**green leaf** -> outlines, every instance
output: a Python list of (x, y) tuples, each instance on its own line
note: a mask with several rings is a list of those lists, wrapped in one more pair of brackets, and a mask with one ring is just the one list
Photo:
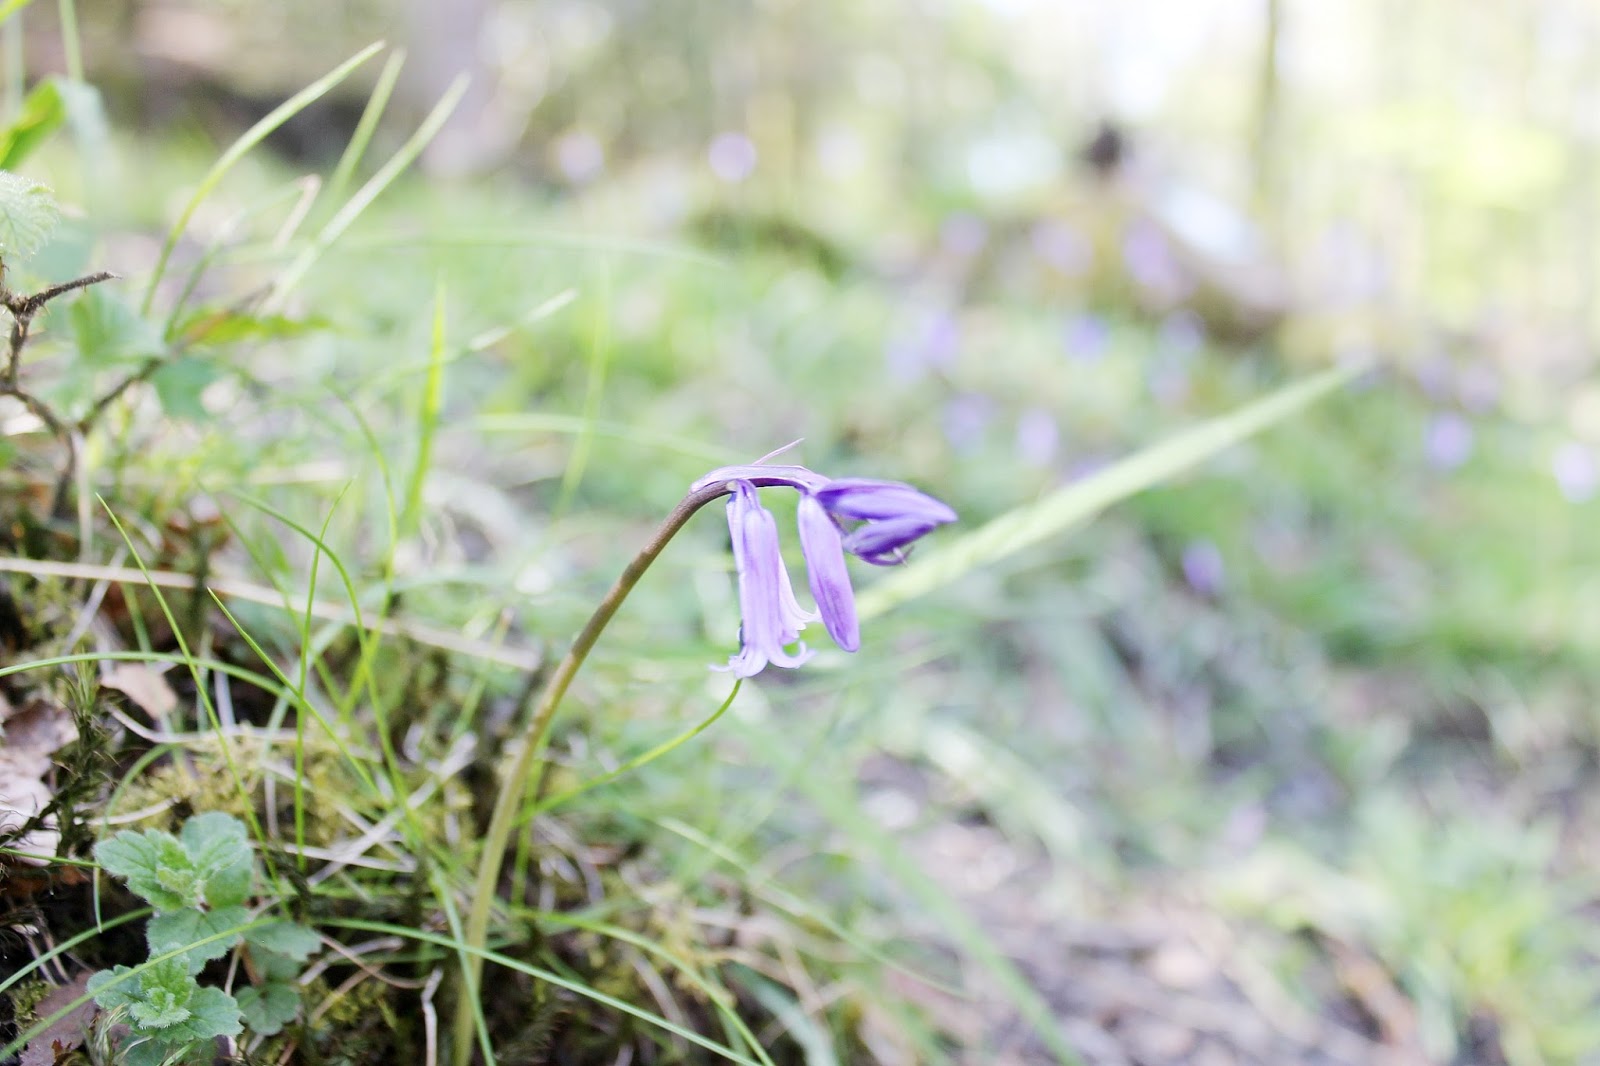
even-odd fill
[(181, 1042), (174, 1042), (157, 1037), (135, 1036), (128, 1039), (117, 1049), (120, 1057), (117, 1061), (123, 1066), (169, 1066), (169, 1063), (186, 1061), (181, 1057), (185, 1044)]
[(211, 812), (193, 817), (186, 822), (181, 833), (182, 843), (204, 883), (204, 899), (213, 908), (228, 907), (245, 902), (251, 894), (254, 876), (254, 858), (249, 846), (245, 827), (239, 820), (225, 813)]
[(269, 982), (275, 981), (290, 982), (297, 979), (303, 968), (303, 962), (275, 952), (254, 948), (251, 952), (251, 959), (258, 976), (264, 981)]
[(86, 985), (86, 989), (94, 998), (95, 1003), (104, 1010), (114, 1010), (128, 1005), (138, 996), (139, 984), (137, 977), (119, 981), (116, 980), (132, 972), (129, 966), (118, 965), (111, 971), (102, 970), (91, 975)]
[(274, 921), (250, 930), (245, 938), (253, 948), (258, 947), (268, 952), (287, 957), (297, 962), (303, 962), (321, 946), (321, 939), (315, 931), (305, 926), (287, 921)]
[(237, 1036), (242, 1030), (239, 1003), (231, 996), (217, 988), (203, 987), (196, 990), (188, 1005), (190, 1016), (185, 1026), (189, 1034), (196, 1039), (208, 1040), (220, 1036)]
[[(98, 88), (89, 83), (63, 77), (54, 80), (67, 123), (85, 163), (92, 166), (102, 166), (111, 140), (110, 124), (105, 111), (103, 96)], [(98, 177), (104, 180), (105, 174), (99, 172)]]
[(191, 1015), (190, 1004), (200, 990), (193, 976), (189, 974), (180, 957), (144, 965), (133, 971), (125, 966), (117, 966), (111, 971), (101, 971), (91, 976), (86, 988), (103, 1010), (126, 1008), (131, 1023), (142, 1029), (165, 1030), (186, 1021)]
[(175, 911), (199, 906), (201, 899), (201, 881), (187, 852), (177, 838), (160, 830), (146, 831), (123, 831), (94, 846), (95, 858), (108, 873), (126, 879), (129, 889), (150, 902), (158, 912)]
[(204, 390), (222, 376), (217, 368), (208, 361), (190, 356), (184, 356), (163, 364), (150, 378), (164, 414), (171, 418), (198, 422), (210, 417), (202, 402)]
[(29, 257), (43, 245), (59, 220), (60, 209), (47, 186), (16, 174), (0, 170), (0, 258), (11, 264)]
[(223, 346), (239, 342), (295, 338), (331, 328), (330, 320), (319, 316), (300, 319), (278, 314), (257, 314), (229, 308), (199, 310), (185, 317), (174, 330), (174, 335), (181, 339), (183, 346)]
[(66, 120), (66, 109), (55, 78), (40, 82), (24, 99), (16, 118), (0, 132), (0, 170), (14, 170)]
[(142, 360), (162, 354), (165, 348), (159, 328), (142, 317), (112, 291), (102, 288), (92, 288), (82, 293), (71, 305), (69, 316), (80, 358), (90, 369), (99, 369)]
[(262, 985), (243, 988), (237, 994), (237, 1003), (246, 1025), (255, 1033), (262, 1036), (273, 1036), (296, 1017), (300, 1002), (298, 993), (294, 986), (285, 982), (272, 981)]
[(201, 944), (199, 942), (247, 923), (251, 917), (245, 907), (234, 905), (203, 912), (195, 909), (186, 909), (156, 916), (147, 924), (146, 937), (152, 956), (175, 950), (189, 948), (183, 958), (190, 973), (198, 973), (206, 962), (224, 955), (241, 939), (237, 934)]

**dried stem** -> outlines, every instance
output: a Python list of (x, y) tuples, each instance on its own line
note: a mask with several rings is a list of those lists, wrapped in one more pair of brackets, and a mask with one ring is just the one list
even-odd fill
[(49, 510), (54, 514), (62, 505), (76, 468), (76, 449), (74, 433), (84, 433), (89, 423), (70, 423), (58, 416), (47, 404), (21, 387), (20, 373), (23, 350), (28, 342), (34, 318), (53, 300), (62, 295), (116, 278), (115, 274), (102, 271), (53, 286), (32, 295), (19, 295), (0, 285), (0, 303), (13, 317), (3, 368), (0, 372), (0, 396), (13, 396), (39, 419), (59, 441), (65, 453), (65, 459)]

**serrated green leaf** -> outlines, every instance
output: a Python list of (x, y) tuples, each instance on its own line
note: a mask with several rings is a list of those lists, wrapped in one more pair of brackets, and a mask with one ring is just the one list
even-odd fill
[(89, 369), (100, 369), (143, 360), (164, 353), (165, 347), (159, 327), (143, 318), (114, 292), (103, 288), (92, 288), (82, 293), (71, 305), (69, 316), (80, 359)]
[(198, 988), (187, 1005), (190, 1015), (183, 1027), (193, 1038), (207, 1040), (220, 1036), (237, 1036), (242, 1030), (239, 1004), (233, 997), (217, 988), (204, 987)]
[(0, 258), (11, 264), (24, 260), (38, 250), (45, 242), (59, 219), (60, 209), (47, 186), (16, 174), (0, 170)]
[(57, 80), (52, 78), (39, 83), (24, 98), (16, 118), (0, 131), (0, 170), (14, 170), (66, 120), (66, 107), (57, 86)]
[(152, 375), (151, 380), (164, 414), (171, 418), (201, 422), (209, 416), (202, 402), (204, 390), (221, 376), (217, 368), (208, 361), (190, 356), (184, 356), (164, 364)]
[(167, 1029), (187, 1019), (190, 1014), (188, 1005), (199, 987), (180, 959), (170, 959), (133, 969), (123, 966), (94, 974), (86, 986), (102, 1009), (126, 1008), (130, 1021), (143, 1029)]
[(245, 1024), (255, 1033), (262, 1036), (272, 1036), (281, 1031), (284, 1026), (293, 1021), (298, 1012), (300, 997), (294, 986), (288, 983), (273, 981), (262, 985), (243, 988), (238, 993), (236, 999)]
[(258, 976), (265, 982), (279, 981), (290, 982), (298, 978), (304, 966), (303, 962), (275, 952), (252, 947), (250, 957)]
[(245, 938), (252, 947), (286, 957), (296, 962), (303, 962), (322, 945), (320, 938), (314, 930), (296, 923), (281, 920), (267, 923), (250, 930)]
[(192, 908), (156, 916), (147, 924), (146, 937), (152, 956), (179, 949), (190, 948), (183, 957), (190, 973), (198, 973), (206, 962), (224, 955), (240, 940), (239, 935), (198, 943), (249, 921), (249, 912), (242, 906), (232, 905), (203, 912)]
[(108, 971), (102, 970), (91, 975), (86, 985), (87, 992), (93, 996), (96, 1004), (104, 1010), (112, 1010), (128, 1005), (138, 996), (139, 985), (137, 977), (119, 981), (116, 980), (131, 972), (131, 967), (119, 965)]
[(178, 995), (166, 989), (156, 988), (129, 1004), (128, 1012), (131, 1022), (143, 1029), (167, 1029), (186, 1021), (191, 1017), (191, 1012)]
[(129, 889), (150, 902), (159, 913), (199, 906), (200, 881), (191, 858), (178, 839), (161, 830), (146, 831), (122, 831), (95, 846), (94, 855), (104, 870), (127, 881)]
[(230, 815), (218, 812), (210, 812), (188, 819), (181, 832), (181, 841), (191, 860), (203, 879), (205, 900), (213, 908), (227, 907), (245, 902), (251, 894), (254, 874), (254, 857), (249, 847), (246, 830), (242, 822)]

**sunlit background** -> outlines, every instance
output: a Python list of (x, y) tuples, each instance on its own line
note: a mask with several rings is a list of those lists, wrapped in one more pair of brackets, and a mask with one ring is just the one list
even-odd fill
[[(52, 4), (0, 26), (11, 115), (32, 78), (76, 66), (102, 91), (110, 134), (51, 147), (31, 169), (81, 210), (59, 273), (86, 263), (139, 279), (207, 168), (243, 130), (371, 40), (394, 48), (278, 130), (193, 218), (168, 287), (210, 262), (193, 298), (223, 304), (272, 283), (301, 236), (295, 198), (339, 183), (346, 197), (408, 142), (421, 153), (276, 308), (302, 324), (163, 386), (163, 424), (128, 431), (142, 463), (118, 485), (163, 506), (237, 482), (315, 527), (343, 499), (329, 538), (358, 561), (382, 541), (385, 457), (403, 471), (417, 448), (408, 421), (441, 311), (454, 349), (418, 533), (395, 551), (407, 610), (475, 638), (563, 642), (652, 523), (703, 470), (805, 439), (797, 456), (820, 470), (908, 480), (954, 504), (967, 530), (1328, 365), (1367, 367), (1352, 387), (1185, 476), (869, 624), (862, 652), (750, 685), (729, 720), (566, 830), (657, 856), (641, 895), (687, 922), (728, 903), (707, 855), (732, 855), (739, 884), (776, 885), (815, 906), (781, 936), (760, 995), (785, 1062), (1045, 1062), (1064, 1057), (1041, 1023), (1090, 1063), (1583, 1063), (1600, 1061), (1594, 878), (1600, 796), (1600, 511), (1600, 5), (1582, 0), (716, 0), (85, 2), (71, 48)], [(578, 776), (644, 749), (726, 693), (702, 675), (738, 633), (723, 544), (710, 516), (617, 622), (558, 747)], [(903, 940), (947, 983), (930, 987), (881, 962)], [(340, 179), (347, 144), (371, 128), (371, 158)], [(444, 100), (455, 105), (426, 147), (409, 140)], [(77, 387), (59, 362), (40, 364), (64, 398)], [(311, 557), (300, 543), (270, 559), (291, 570)], [(394, 78), (381, 116), (367, 101)]]

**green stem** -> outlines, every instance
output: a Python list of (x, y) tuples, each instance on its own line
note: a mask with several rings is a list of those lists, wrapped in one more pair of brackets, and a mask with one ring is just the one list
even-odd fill
[(693, 515), (703, 506), (729, 492), (726, 481), (691, 493), (678, 504), (606, 594), (551, 675), (540, 694), (514, 764), (497, 799), (484, 840), (466, 927), (463, 960), (464, 981), (459, 991), (454, 1030), (454, 1063), (466, 1066), (471, 1054), (474, 1018), (473, 1005), (479, 989), (490, 916), (511, 832), (530, 783), (536, 788), (546, 766), (539, 758), (552, 720), (570, 684), (607, 625), (648, 568)]

